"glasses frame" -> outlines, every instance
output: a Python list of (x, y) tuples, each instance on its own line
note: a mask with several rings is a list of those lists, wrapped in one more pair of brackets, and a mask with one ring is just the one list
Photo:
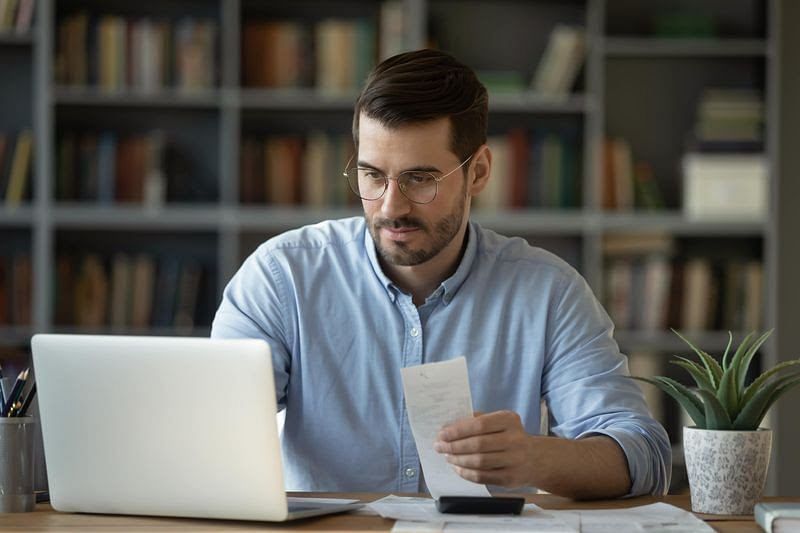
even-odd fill
[(409, 197), (398, 180), (398, 187), (402, 194), (411, 202), (420, 205), (425, 205), (433, 202), (438, 195), (438, 184), (447, 177), (460, 169), (471, 160), (475, 153), (473, 153), (452, 170), (438, 177), (434, 173), (427, 171), (416, 171), (410, 170), (401, 172), (396, 176), (384, 175), (384, 188), (380, 195), (375, 198), (365, 198), (360, 195), (353, 189), (348, 172), (353, 169), (361, 169), (358, 166), (352, 167), (350, 165), (355, 157), (355, 155), (351, 156), (348, 161), (342, 174), (346, 178), (350, 190), (359, 198), (366, 201), (375, 201), (383, 198), (389, 186), (389, 180), (393, 179), (397, 181), (403, 174), (410, 173), (418, 173), (423, 172), (432, 176), (435, 182), (435, 191), (433, 197), (428, 202), (420, 202)]

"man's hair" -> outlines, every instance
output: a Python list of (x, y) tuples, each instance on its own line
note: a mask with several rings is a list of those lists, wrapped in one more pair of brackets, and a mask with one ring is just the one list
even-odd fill
[(406, 125), (427, 122), (447, 117), (450, 121), (451, 139), (449, 149), (462, 160), (468, 158), (486, 141), (488, 117), (488, 97), (486, 89), (472, 70), (447, 53), (428, 49), (403, 53), (390, 57), (376, 66), (367, 78), (366, 84), (355, 105), (352, 130), (355, 147), (359, 146), (358, 129), (361, 114), (378, 121), (385, 127), (391, 129)]

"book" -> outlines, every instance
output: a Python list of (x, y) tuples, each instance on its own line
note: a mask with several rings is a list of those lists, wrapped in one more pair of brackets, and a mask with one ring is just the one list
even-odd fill
[(98, 328), (107, 324), (109, 292), (109, 285), (108, 276), (102, 258), (96, 254), (88, 254), (83, 259), (80, 271), (75, 282), (74, 295), (74, 316), (76, 325), (89, 328)]
[(710, 309), (713, 309), (712, 290), (713, 279), (711, 266), (708, 260), (700, 258), (693, 258), (686, 262), (684, 271), (683, 306), (681, 314), (681, 330), (696, 331), (708, 329)]
[(19, 35), (27, 34), (31, 28), (31, 24), (33, 17), (33, 13), (35, 4), (35, 0), (20, 0), (17, 12), (15, 24), (15, 32)]
[(177, 298), (175, 303), (174, 326), (177, 330), (190, 331), (195, 323), (195, 318), (202, 274), (202, 270), (199, 264), (192, 261), (185, 261), (181, 267), (178, 285)]
[(150, 256), (146, 254), (140, 254), (134, 261), (132, 274), (134, 291), (133, 289), (130, 304), (130, 324), (133, 328), (142, 329), (149, 327), (152, 316), (153, 299), (155, 286), (155, 275), (156, 267), (154, 259)]
[(6, 206), (11, 207), (19, 205), (22, 201), (25, 195), (26, 187), (30, 180), (32, 153), (33, 136), (31, 130), (24, 130), (18, 136), (13, 156), (5, 197)]
[(10, 315), (9, 311), (10, 303), (10, 294), (12, 282), (8, 266), (7, 258), (1, 255), (0, 256), (0, 326), (10, 324)]
[(582, 28), (558, 24), (551, 33), (544, 52), (535, 72), (531, 85), (531, 89), (544, 94), (554, 96), (567, 96), (575, 83), (585, 56), (585, 32)]
[(110, 326), (117, 328), (124, 328), (130, 324), (129, 310), (130, 306), (129, 302), (134, 288), (132, 281), (132, 272), (131, 261), (127, 255), (121, 253), (115, 255), (112, 260), (111, 279), (111, 294), (110, 307), (111, 315)]
[(19, 326), (26, 326), (31, 324), (32, 318), (32, 267), (30, 254), (25, 253), (15, 254), (12, 261), (11, 312), (12, 324)]
[(405, 41), (406, 26), (405, 17), (405, 9), (404, 2), (400, 0), (386, 0), (381, 3), (380, 9), (379, 20), (380, 27), (378, 48), (379, 54), (379, 59), (383, 60), (400, 53), (406, 50)]
[(763, 528), (766, 533), (788, 533), (800, 530), (800, 503), (794, 502), (758, 502), (754, 508), (754, 518), (757, 524)]

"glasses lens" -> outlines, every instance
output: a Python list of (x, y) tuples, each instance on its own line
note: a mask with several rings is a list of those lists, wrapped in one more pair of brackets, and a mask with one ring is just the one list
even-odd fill
[(350, 189), (359, 197), (366, 200), (374, 200), (380, 198), (384, 193), (386, 189), (386, 178), (380, 174), (372, 170), (366, 169), (350, 168), (345, 171)]
[(437, 192), (437, 181), (431, 173), (414, 171), (401, 173), (398, 177), (398, 184), (402, 192), (413, 202), (423, 204), (430, 203), (435, 199)]

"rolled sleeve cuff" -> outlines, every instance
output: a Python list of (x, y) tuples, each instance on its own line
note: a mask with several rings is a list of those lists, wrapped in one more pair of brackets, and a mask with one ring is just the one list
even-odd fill
[(639, 428), (626, 428), (615, 427), (591, 430), (581, 434), (578, 438), (588, 437), (594, 435), (605, 435), (615, 440), (622, 449), (626, 457), (631, 481), (631, 490), (623, 498), (633, 497), (648, 494), (658, 496), (665, 495), (669, 488), (671, 473), (671, 450), (665, 431), (659, 440), (664, 442), (654, 442), (654, 439)]

